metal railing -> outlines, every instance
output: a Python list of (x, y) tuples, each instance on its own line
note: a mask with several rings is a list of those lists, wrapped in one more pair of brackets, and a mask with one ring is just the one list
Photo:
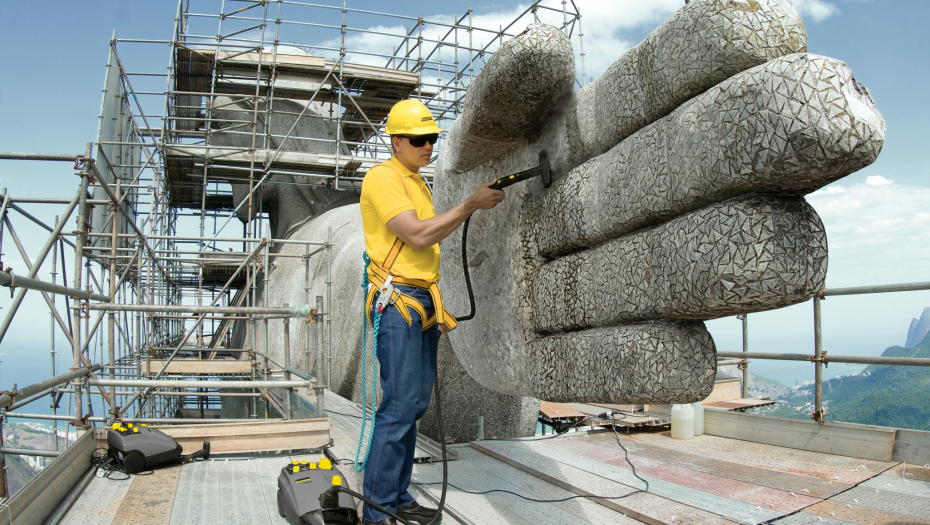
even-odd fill
[(742, 321), (743, 345), (743, 352), (717, 352), (718, 361), (717, 366), (726, 366), (737, 365), (742, 372), (742, 397), (747, 399), (750, 380), (748, 359), (772, 360), (810, 362), (814, 364), (814, 411), (811, 418), (822, 423), (824, 419), (823, 398), (823, 365), (832, 363), (882, 365), (909, 366), (930, 366), (930, 358), (911, 358), (872, 356), (829, 355), (823, 350), (822, 333), (821, 302), (825, 297), (898, 292), (930, 290), (930, 282), (908, 283), (824, 289), (812, 299), (815, 340), (813, 354), (800, 354), (757, 352), (750, 352), (748, 340), (748, 314), (742, 314), (737, 317)]

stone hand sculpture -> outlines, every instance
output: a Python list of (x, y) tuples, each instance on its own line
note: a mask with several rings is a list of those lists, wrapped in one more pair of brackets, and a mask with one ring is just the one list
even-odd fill
[[(468, 88), (463, 113), (451, 128), (439, 159), (434, 194), (438, 214), (460, 202), (480, 184), (536, 165), (540, 150), (546, 150), (556, 182), (547, 188), (538, 180), (508, 188), (504, 204), (472, 216), (466, 253), (478, 306), (477, 315), (449, 335), (456, 355), (468, 374), (484, 386), (505, 394), (557, 401), (648, 403), (694, 402), (709, 395), (716, 371), (715, 345), (702, 320), (782, 307), (809, 299), (823, 287), (827, 266), (827, 242), (822, 222), (802, 196), (874, 162), (881, 149), (886, 127), (868, 92), (841, 61), (807, 53), (803, 22), (788, 0), (699, 0), (690, 2), (592, 83), (574, 91), (575, 69), (570, 40), (556, 28), (535, 24), (500, 48)], [(442, 245), (442, 289), (453, 314), (467, 311), (459, 235), (452, 235)]]

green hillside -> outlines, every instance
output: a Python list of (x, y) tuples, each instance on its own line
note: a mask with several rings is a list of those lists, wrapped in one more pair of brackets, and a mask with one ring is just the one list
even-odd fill
[[(930, 430), (930, 367), (915, 367), (870, 365), (860, 375), (840, 377), (824, 383), (823, 394), (827, 420), (922, 430)], [(809, 418), (813, 402), (813, 385), (807, 385), (779, 399), (780, 404), (758, 412), (770, 415), (798, 418)], [(921, 344), (913, 348), (891, 347), (885, 350), (882, 355), (890, 357), (917, 357), (930, 358), (930, 335)]]

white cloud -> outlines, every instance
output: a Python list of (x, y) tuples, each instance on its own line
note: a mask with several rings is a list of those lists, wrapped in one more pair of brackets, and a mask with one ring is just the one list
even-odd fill
[(839, 12), (839, 8), (835, 4), (821, 0), (792, 0), (792, 3), (805, 20), (809, 17), (816, 22), (820, 22)]
[(927, 210), (930, 202), (930, 188), (895, 183), (890, 179), (880, 176), (869, 176), (864, 183), (847, 186), (835, 186), (813, 193), (807, 197), (820, 216), (826, 228), (830, 255), (827, 282), (828, 287), (901, 282), (927, 281), (926, 261), (930, 259), (930, 214)]
[(887, 179), (880, 175), (876, 175), (872, 176), (868, 176), (865, 181), (867, 185), (874, 186), (879, 186), (891, 184), (895, 181), (892, 179)]
[[(638, 35), (635, 42), (625, 34), (632, 30), (653, 29), (684, 5), (683, 0), (658, 0), (647, 2), (636, 0), (623, 0), (608, 2), (597, 0), (574, 0), (582, 16), (580, 29), (576, 26), (572, 33), (572, 42), (576, 55), (576, 67), (580, 78), (581, 65), (579, 33), (583, 31), (584, 64), (588, 82), (598, 76), (613, 62), (638, 42)], [(476, 48), (487, 44), (496, 36), (488, 31), (497, 32), (503, 28), (510, 34), (518, 33), (534, 21), (533, 14), (526, 12), (530, 4), (520, 4), (515, 7), (472, 15), (472, 25), (487, 31), (473, 31), (471, 45)], [(405, 35), (409, 28), (399, 25), (388, 27), (381, 26), (365, 28), (370, 32), (349, 32), (346, 37), (346, 49), (376, 54), (388, 54), (401, 42), (397, 36)], [(541, 22), (560, 27), (563, 23), (562, 0), (546, 0), (541, 4), (546, 8), (536, 11)], [(347, 58), (351, 62), (383, 66), (388, 59), (364, 54), (353, 54)], [(449, 31), (448, 27), (425, 24), (423, 34), (424, 39), (438, 39)], [(424, 14), (426, 20), (450, 24), (461, 17), (461, 13), (451, 14)], [(454, 48), (446, 47), (441, 51), (444, 64), (455, 61)], [(340, 48), (340, 38), (333, 38), (322, 42), (314, 42), (314, 46)], [(467, 45), (469, 36), (466, 30), (460, 29), (459, 45)], [(469, 58), (460, 49), (458, 60), (461, 65)], [(500, 42), (496, 42), (487, 48), (491, 52), (495, 52)], [(328, 58), (336, 56), (334, 52), (320, 53)], [(432, 44), (423, 47), (432, 51)]]

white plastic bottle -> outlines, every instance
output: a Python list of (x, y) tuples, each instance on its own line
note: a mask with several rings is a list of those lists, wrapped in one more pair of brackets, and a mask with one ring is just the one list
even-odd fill
[(680, 439), (690, 439), (694, 437), (694, 412), (692, 407), (688, 404), (674, 404), (671, 413), (671, 434), (673, 438)]
[(694, 414), (694, 436), (698, 436), (704, 434), (704, 409), (701, 401), (690, 404), (693, 410)]

